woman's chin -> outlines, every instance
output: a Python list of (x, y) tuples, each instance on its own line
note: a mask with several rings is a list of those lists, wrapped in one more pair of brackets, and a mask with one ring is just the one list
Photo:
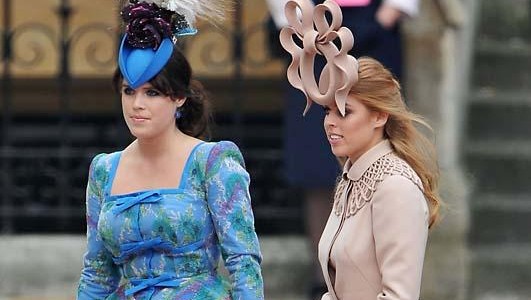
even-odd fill
[(333, 156), (339, 157), (343, 157), (347, 155), (338, 147), (331, 146), (331, 152), (335, 155)]
[(137, 139), (148, 139), (150, 138), (150, 134), (143, 132), (139, 130), (131, 130), (130, 128), (130, 131), (131, 135), (135, 137)]

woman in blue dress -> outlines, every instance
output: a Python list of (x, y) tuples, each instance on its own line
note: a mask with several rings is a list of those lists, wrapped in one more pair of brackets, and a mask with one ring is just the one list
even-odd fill
[[(121, 13), (128, 25), (119, 53), (119, 67), (113, 80), (120, 92), (124, 119), (135, 140), (122, 151), (97, 155), (91, 163), (87, 189), (87, 247), (76, 299), (151, 299), (155, 300), (170, 299), (191, 300), (198, 299), (263, 299), (263, 284), (260, 267), (261, 257), (249, 195), (249, 175), (246, 171), (242, 155), (234, 143), (227, 141), (215, 143), (205, 142), (200, 139), (207, 132), (209, 115), (206, 99), (201, 87), (192, 80), (192, 69), (182, 53), (172, 42), (171, 35), (150, 29), (168, 26), (160, 21), (167, 13), (169, 17), (166, 22), (171, 26), (171, 34), (179, 36), (193, 32), (190, 20), (184, 27), (185, 18), (163, 6), (167, 1), (161, 4), (141, 2), (127, 5)], [(229, 277), (222, 276), (218, 267), (222, 258)], [(141, 47), (150, 37), (154, 42), (145, 47)], [(179, 20), (179, 29), (174, 23)]]

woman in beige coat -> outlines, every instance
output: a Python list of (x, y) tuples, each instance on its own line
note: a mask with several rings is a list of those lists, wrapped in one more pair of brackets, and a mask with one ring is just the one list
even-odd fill
[(408, 111), (401, 96), (399, 84), (388, 71), (378, 61), (368, 58), (360, 58), (358, 62), (358, 80), (351, 88), (346, 102), (345, 115), (340, 114), (335, 102), (325, 106), (326, 115), (324, 126), (333, 153), (337, 156), (346, 158), (342, 175), (337, 185), (334, 200), (334, 205), (319, 244), (319, 259), (329, 291), (321, 299), (360, 300), (419, 300), (423, 262), (429, 227), (436, 221), (439, 202), (437, 191), (438, 172), (432, 145), (414, 126), (415, 121), (424, 124), (420, 118)]
[[(289, 0), (285, 9), (288, 25), (282, 29), (280, 37), (281, 44), (292, 56), (292, 61), (286, 73), (290, 83), (305, 94), (307, 99), (306, 112), (314, 102), (325, 108), (324, 128), (333, 153), (338, 157), (345, 158), (343, 172), (336, 187), (333, 208), (319, 243), (319, 259), (328, 289), (327, 293), (322, 296), (322, 300), (419, 300), (423, 264), (428, 230), (436, 222), (440, 201), (437, 193), (438, 171), (433, 145), (415, 128), (415, 122), (427, 126), (422, 119), (409, 111), (402, 98), (399, 83), (383, 65), (372, 58), (354, 58), (346, 53), (355, 45), (353, 35), (347, 28), (341, 26), (342, 19), (341, 10), (334, 1), (328, 0), (314, 7), (309, 0)], [(322, 54), (328, 61), (317, 82), (314, 76), (314, 57)], [(333, 43), (338, 38), (340, 43)]]

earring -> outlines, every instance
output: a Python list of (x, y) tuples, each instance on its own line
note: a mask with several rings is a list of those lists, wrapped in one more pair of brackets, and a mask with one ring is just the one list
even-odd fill
[(176, 119), (180, 119), (182, 116), (182, 114), (181, 109), (177, 109), (174, 114), (174, 118)]

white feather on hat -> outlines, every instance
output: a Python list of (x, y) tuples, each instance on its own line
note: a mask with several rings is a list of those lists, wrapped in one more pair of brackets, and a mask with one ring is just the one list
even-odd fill
[(197, 17), (210, 20), (218, 21), (223, 19), (226, 6), (227, 6), (226, 1), (220, 0), (150, 0), (142, 0), (140, 2), (153, 3), (161, 7), (175, 12), (184, 16), (189, 25), (193, 26)]

